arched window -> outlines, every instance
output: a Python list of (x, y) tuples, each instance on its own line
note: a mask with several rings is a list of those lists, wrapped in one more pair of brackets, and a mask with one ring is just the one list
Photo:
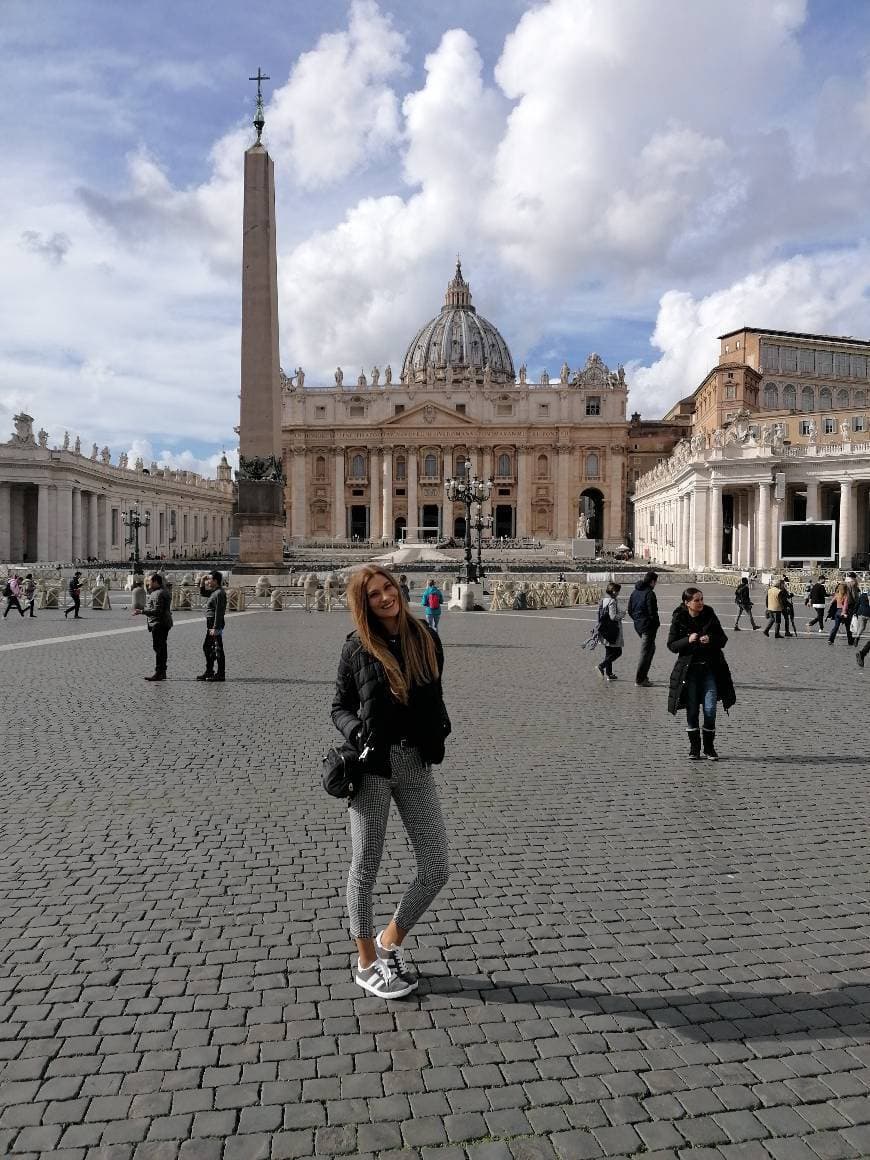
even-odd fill
[(783, 407), (786, 409), (796, 409), (796, 390), (794, 384), (787, 384), (784, 389), (783, 396)]
[(548, 457), (544, 454), (540, 454), (537, 459), (537, 480), (546, 480), (549, 476), (549, 468)]
[(866, 406), (866, 392), (863, 390), (857, 390), (854, 394), (854, 407), (862, 407)]
[(766, 409), (773, 410), (777, 409), (779, 404), (778, 390), (775, 384), (767, 384), (764, 391), (764, 405)]
[(831, 411), (833, 406), (832, 399), (832, 393), (829, 387), (821, 387), (819, 395), (819, 407), (821, 411)]
[(351, 458), (350, 478), (360, 480), (365, 478), (365, 460), (362, 454), (357, 453)]
[(395, 477), (397, 481), (405, 481), (407, 477), (406, 472), (406, 460), (404, 456), (397, 456), (395, 463)]
[(845, 389), (840, 389), (837, 393), (837, 408), (840, 409), (849, 408), (850, 404), (850, 398), (849, 391)]
[(464, 476), (465, 470), (466, 454), (463, 452), (458, 452), (455, 457), (454, 464), (454, 473), (455, 477), (460, 478)]
[(805, 412), (810, 412), (814, 410), (815, 406), (815, 398), (813, 388), (809, 386), (803, 386), (801, 393), (801, 410)]
[(599, 457), (597, 453), (592, 452), (587, 455), (586, 462), (586, 478), (595, 479), (599, 478)]
[(497, 476), (501, 478), (509, 478), (511, 475), (511, 462), (510, 455), (506, 453), (502, 453), (498, 455), (497, 466)]
[(318, 456), (315, 461), (315, 480), (326, 480), (326, 459), (322, 456)]
[(437, 475), (437, 460), (435, 454), (429, 453), (425, 455), (423, 463), (423, 475), (427, 478), (435, 478)]

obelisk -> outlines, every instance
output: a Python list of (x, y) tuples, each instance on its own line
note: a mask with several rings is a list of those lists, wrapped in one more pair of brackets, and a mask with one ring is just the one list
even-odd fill
[(233, 571), (274, 573), (283, 570), (284, 488), (281, 441), (281, 387), (280, 382), (274, 172), (273, 162), (261, 141), (264, 119), (261, 82), (268, 79), (258, 68), (257, 80), (256, 141), (244, 154), (243, 264), (242, 283), (240, 443), (238, 481), (239, 566)]

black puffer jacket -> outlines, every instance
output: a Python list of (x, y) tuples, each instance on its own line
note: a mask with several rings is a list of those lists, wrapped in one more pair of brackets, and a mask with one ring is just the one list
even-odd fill
[[(355, 630), (346, 639), (340, 658), (331, 713), (333, 722), (347, 740), (361, 750), (366, 743), (372, 748), (366, 764), (366, 772), (390, 777), (389, 756), (389, 715), (395, 712), (395, 702), (390, 693), (384, 669), (381, 663), (363, 648)], [(431, 764), (440, 764), (444, 756), (444, 741), (452, 729), (443, 700), (441, 677), (444, 660), (440, 638), (426, 626), (421, 624), (423, 630), (430, 633), (434, 641), (438, 660), (438, 679), (424, 686), (414, 686), (411, 691), (408, 709), (409, 740), (416, 745), (424, 759)]]
[[(668, 649), (678, 654), (670, 679), (668, 711), (674, 715), (685, 706), (685, 695), (688, 671), (693, 659), (703, 655), (713, 672), (717, 687), (717, 700), (721, 701), (726, 711), (737, 702), (730, 670), (722, 651), (728, 639), (712, 607), (704, 607), (697, 619), (691, 616), (684, 604), (680, 604), (673, 613), (667, 643)], [(690, 643), (688, 638), (693, 633), (710, 636), (710, 643), (704, 646), (697, 641)]]

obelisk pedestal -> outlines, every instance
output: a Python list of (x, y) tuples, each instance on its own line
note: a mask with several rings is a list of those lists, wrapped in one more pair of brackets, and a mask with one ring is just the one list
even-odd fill
[(234, 572), (267, 573), (283, 572), (284, 490), (281, 443), (281, 396), (278, 333), (278, 307), (274, 178), (274, 166), (268, 153), (259, 141), (245, 152), (244, 167), (243, 263), (242, 294), (240, 442), (238, 484), (239, 563)]

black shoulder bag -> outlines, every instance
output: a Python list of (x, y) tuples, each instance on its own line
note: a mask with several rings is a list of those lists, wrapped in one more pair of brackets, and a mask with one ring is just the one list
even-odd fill
[(350, 802), (358, 789), (366, 761), (371, 749), (367, 744), (361, 753), (350, 742), (344, 742), (341, 746), (330, 748), (323, 760), (322, 786), (332, 797), (345, 798)]

